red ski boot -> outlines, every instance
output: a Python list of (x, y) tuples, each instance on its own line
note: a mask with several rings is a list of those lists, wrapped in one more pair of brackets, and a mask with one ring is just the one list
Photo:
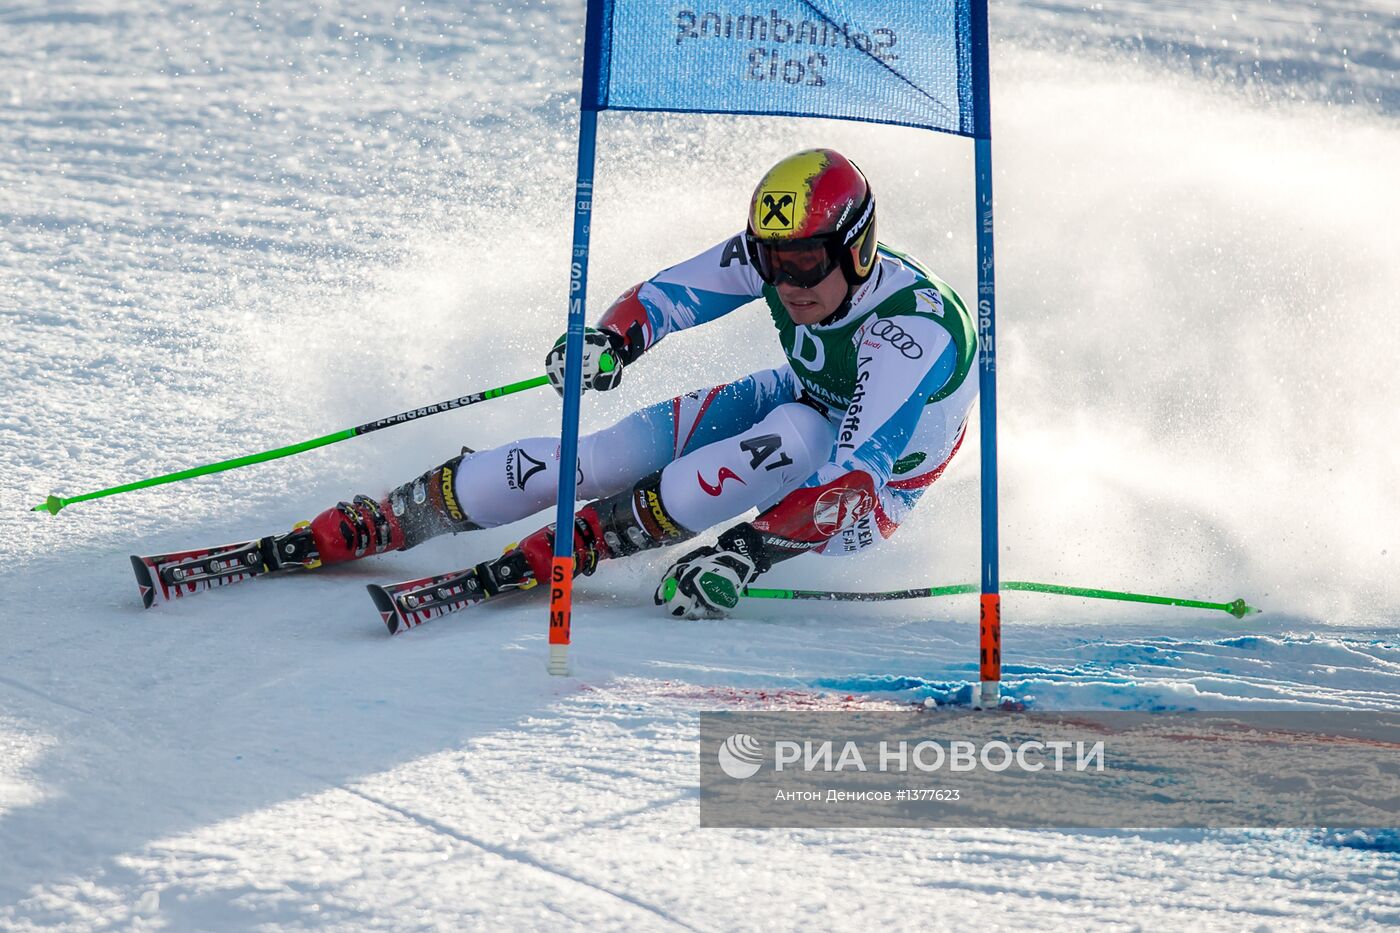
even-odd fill
[(380, 503), (367, 496), (359, 495), (350, 502), (341, 502), (311, 520), (310, 527), (321, 564), (326, 565), (358, 559), (367, 556), (404, 548), (404, 534), (387, 502)]
[[(391, 634), (512, 591), (531, 589), (551, 576), (556, 528), (550, 524), (507, 548), (501, 556), (462, 571), (385, 586), (369, 585), (369, 590)], [(675, 543), (692, 536), (666, 512), (659, 495), (659, 472), (640, 481), (633, 489), (582, 507), (574, 517), (574, 575), (593, 573), (601, 561)]]
[[(671, 517), (659, 499), (659, 472), (640, 481), (632, 490), (586, 505), (576, 513), (574, 524), (574, 576), (593, 574), (601, 561), (679, 542), (693, 536)], [(506, 550), (506, 556), (491, 564), (493, 578), (503, 570), (513, 573), (519, 572), (508, 559), (515, 555), (523, 555), (532, 578), (529, 583), (515, 585), (524, 589), (549, 578), (553, 559), (555, 526), (551, 524), (535, 532)]]
[[(591, 504), (579, 510), (575, 517), (574, 540), (574, 576), (592, 574), (601, 561), (615, 556), (603, 544), (596, 504)], [(529, 567), (531, 581), (519, 588), (531, 588), (541, 580), (549, 579), (553, 558), (556, 526), (552, 524), (538, 530), (507, 549), (507, 555), (516, 550), (523, 555)], [(494, 569), (493, 576), (507, 568)]]
[(343, 502), (317, 516), (310, 524), (322, 564), (333, 564), (389, 551), (409, 549), (437, 535), (475, 530), (481, 527), (464, 514), (455, 494), (455, 478), (459, 472), (461, 461), (473, 452), (464, 447), (462, 454), (387, 493), (381, 502), (363, 495), (357, 496), (349, 503)]

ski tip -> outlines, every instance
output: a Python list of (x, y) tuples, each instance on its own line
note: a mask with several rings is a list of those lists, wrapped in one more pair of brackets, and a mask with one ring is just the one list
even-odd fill
[(144, 608), (148, 609), (152, 607), (156, 597), (156, 586), (148, 565), (138, 555), (131, 555), (130, 558), (137, 582)]
[(392, 599), (382, 586), (375, 584), (368, 584), (367, 589), (376, 606), (387, 628), (390, 635), (396, 634), (400, 629), (400, 615)]
[(64, 499), (54, 495), (50, 495), (44, 502), (33, 507), (30, 511), (46, 511), (55, 516), (67, 503)]

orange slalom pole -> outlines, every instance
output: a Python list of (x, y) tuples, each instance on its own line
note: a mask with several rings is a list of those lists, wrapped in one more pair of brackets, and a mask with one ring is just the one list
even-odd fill
[(568, 647), (570, 643), (573, 571), (575, 558), (554, 556), (551, 571), (551, 600), (548, 637), (549, 651), (548, 671), (552, 676), (568, 676)]
[[(982, 684), (999, 684), (1001, 677), (1001, 614), (1000, 593), (982, 593), (981, 598), (980, 627), (980, 680)], [(985, 697), (984, 702), (993, 701), (991, 697)]]

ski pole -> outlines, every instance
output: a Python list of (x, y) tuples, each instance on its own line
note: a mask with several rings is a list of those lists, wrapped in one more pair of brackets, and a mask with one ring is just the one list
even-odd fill
[[(1239, 619), (1262, 610), (1247, 605), (1243, 598), (1227, 603), (1212, 602), (1182, 598), (1130, 593), (1110, 590), (1018, 581), (1002, 581), (1001, 588), (1005, 590), (1028, 591), (1099, 599), (1116, 600), (1224, 611)], [(978, 584), (958, 584), (951, 585), (879, 592), (853, 592), (785, 589), (747, 588), (742, 595), (751, 598), (846, 601), (885, 601), (977, 593), (982, 590)]]
[(410, 410), (354, 427), (291, 445), (69, 497), (49, 496), (45, 502), (34, 507), (31, 511), (45, 511), (55, 515), (63, 508), (71, 504), (234, 469), (253, 464), (286, 457), (422, 418), (548, 384), (548, 375), (536, 377)]

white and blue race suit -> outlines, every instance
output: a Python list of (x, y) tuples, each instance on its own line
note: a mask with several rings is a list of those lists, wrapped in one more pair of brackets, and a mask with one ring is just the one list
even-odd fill
[[(974, 321), (953, 289), (907, 257), (881, 244), (874, 272), (852, 295), (848, 312), (820, 325), (794, 325), (777, 296), (751, 266), (738, 235), (627, 290), (597, 324), (622, 336), (633, 358), (678, 331), (706, 324), (764, 298), (788, 363), (645, 407), (606, 429), (579, 438), (579, 498), (600, 499), (627, 490), (641, 478), (661, 470), (660, 494), (670, 515), (686, 529), (697, 533), (756, 508), (755, 528), (823, 554), (850, 554), (888, 538), (957, 451), (978, 387), (971, 373), (979, 353)], [(456, 495), (474, 521), (486, 527), (515, 521), (554, 504), (559, 452), (558, 438), (535, 437), (480, 452), (463, 461), (456, 480)]]

